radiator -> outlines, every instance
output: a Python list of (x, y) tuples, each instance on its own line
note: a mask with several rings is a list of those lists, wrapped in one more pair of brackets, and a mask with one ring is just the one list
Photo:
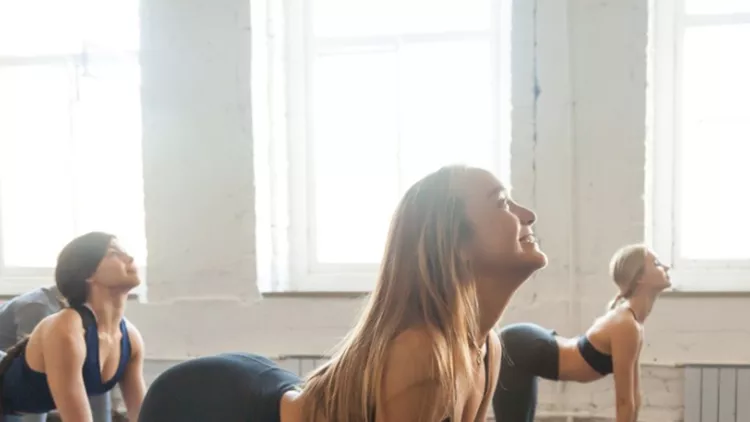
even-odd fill
[(275, 359), (276, 362), (283, 368), (304, 378), (306, 376), (313, 370), (328, 360), (328, 357), (315, 355), (286, 355)]
[(750, 365), (690, 365), (685, 367), (684, 390), (684, 422), (750, 422)]

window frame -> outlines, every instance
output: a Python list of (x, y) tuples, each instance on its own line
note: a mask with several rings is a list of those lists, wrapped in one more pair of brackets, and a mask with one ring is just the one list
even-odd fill
[(313, 158), (308, 140), (310, 135), (312, 67), (316, 51), (341, 51), (353, 45), (376, 49), (404, 41), (425, 40), (469, 40), (479, 36), (489, 40), (493, 54), (493, 67), (498, 71), (494, 80), (493, 107), (496, 113), (507, 113), (507, 127), (500, 127), (500, 119), (496, 119), (494, 129), (496, 170), (507, 178), (511, 161), (505, 152), (509, 151), (510, 121), (510, 105), (503, 102), (503, 92), (509, 93), (510, 75), (500, 71), (505, 67), (511, 69), (504, 57), (503, 43), (509, 45), (510, 30), (501, 25), (510, 25), (510, 0), (494, 0), (490, 30), (470, 32), (454, 31), (451, 35), (437, 34), (407, 36), (339, 37), (316, 40), (312, 33), (310, 0), (262, 0), (251, 4), (251, 18), (254, 29), (252, 73), (254, 150), (255, 178), (257, 284), (262, 292), (312, 292), (357, 293), (370, 292), (376, 283), (379, 263), (345, 264), (325, 264), (314, 261), (316, 238), (311, 200), (315, 197), (315, 187), (310, 172)]
[(750, 292), (750, 260), (698, 260), (681, 258), (679, 247), (680, 234), (677, 229), (681, 216), (679, 208), (680, 176), (681, 96), (683, 31), (686, 27), (698, 25), (729, 25), (737, 23), (750, 23), (750, 13), (703, 15), (687, 15), (684, 11), (684, 0), (651, 0), (651, 12), (650, 31), (651, 39), (649, 71), (652, 81), (649, 85), (649, 106), (650, 140), (648, 144), (649, 176), (647, 191), (647, 236), (661, 260), (671, 266), (672, 291), (699, 292)]
[[(92, 53), (84, 51), (78, 53), (19, 56), (0, 56), (0, 68), (34, 65), (49, 66), (72, 66), (77, 71), (85, 67), (87, 63), (101, 63), (126, 61), (140, 63), (139, 51), (126, 50), (120, 51), (114, 49)], [(14, 296), (33, 290), (37, 288), (54, 284), (55, 267), (31, 267), (9, 266), (5, 264), (4, 255), (4, 246), (2, 230), (3, 210), (0, 206), (0, 296)], [(135, 296), (143, 295), (146, 290), (146, 267), (144, 262), (138, 269), (141, 280), (141, 284), (130, 293)], [(71, 148), (75, 148), (76, 139), (71, 139)], [(73, 209), (75, 210), (75, 200), (71, 198)], [(2, 194), (2, 189), (0, 189), (0, 197)], [(68, 112), (73, 113), (72, 109)]]

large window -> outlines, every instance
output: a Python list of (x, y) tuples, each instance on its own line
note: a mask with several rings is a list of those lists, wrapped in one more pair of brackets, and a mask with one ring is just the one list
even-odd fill
[(750, 200), (745, 188), (750, 176), (750, 57), (746, 52), (750, 43), (750, 2), (743, 0), (654, 0), (653, 43), (653, 192), (652, 213), (654, 221), (653, 239), (658, 251), (673, 264), (675, 288), (683, 290), (750, 290)]
[(138, 1), (49, 0), (0, 1), (0, 294), (13, 294), (53, 282), (52, 271), (60, 248), (75, 236), (91, 230), (101, 230), (115, 233), (141, 264), (145, 264), (145, 244), (141, 156), (140, 73), (138, 61)]
[(253, 3), (253, 85), (259, 274), (261, 285), (270, 290), (368, 291), (373, 287), (391, 215), (401, 195), (413, 182), (444, 164), (463, 163), (491, 169), (507, 180), (509, 173), (510, 98), (510, 39), (511, 9), (509, 0), (268, 0)]

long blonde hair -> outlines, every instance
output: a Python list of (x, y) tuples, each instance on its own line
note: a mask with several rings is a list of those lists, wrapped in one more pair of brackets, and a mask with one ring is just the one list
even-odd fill
[(643, 275), (645, 269), (646, 259), (649, 250), (648, 247), (642, 244), (633, 244), (622, 247), (614, 254), (610, 263), (610, 274), (620, 291), (610, 302), (608, 306), (610, 310), (614, 309), (618, 306), (620, 302), (630, 297), (634, 292), (638, 282)]
[(443, 402), (450, 406), (456, 395), (454, 380), (458, 374), (469, 374), (478, 338), (478, 307), (475, 287), (468, 264), (461, 254), (462, 245), (472, 237), (472, 229), (466, 215), (460, 184), (469, 168), (461, 166), (444, 167), (415, 183), (405, 194), (398, 205), (392, 219), (377, 283), (360, 319), (329, 362), (311, 373), (303, 391), (303, 416), (309, 422), (322, 419), (331, 422), (372, 422), (375, 404), (381, 392), (387, 350), (391, 341), (408, 327), (425, 326), (434, 338), (431, 353), (437, 363), (434, 374), (442, 385)]

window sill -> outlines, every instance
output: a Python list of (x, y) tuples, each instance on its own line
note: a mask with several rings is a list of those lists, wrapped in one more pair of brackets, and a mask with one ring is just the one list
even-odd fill
[(371, 294), (371, 292), (345, 291), (293, 291), (275, 291), (261, 292), (262, 296), (266, 298), (325, 298), (323, 299), (332, 298), (357, 299), (364, 298)]
[(733, 262), (716, 262), (710, 263), (685, 261), (676, 263), (675, 268), (670, 271), (671, 278), (674, 280), (673, 287), (663, 294), (675, 296), (712, 296), (725, 297), (750, 296), (750, 268), (747, 263), (737, 264)]
[[(365, 298), (371, 294), (371, 292), (341, 291), (269, 291), (261, 293), (264, 298), (320, 298), (324, 299), (333, 298), (347, 298), (356, 299)], [(660, 295), (663, 297), (688, 297), (711, 298), (725, 298), (750, 297), (750, 290), (744, 290), (740, 289), (732, 290), (714, 290), (692, 289), (681, 288), (683, 289), (670, 289), (665, 291)]]
[[(666, 290), (660, 295), (663, 297), (689, 297), (722, 298), (750, 297), (750, 285), (746, 288), (739, 287), (733, 288), (725, 288), (710, 286), (702, 288), (698, 288), (690, 286), (677, 287)], [(266, 298), (364, 298), (370, 295), (372, 291), (325, 291), (303, 290), (282, 290), (272, 291), (261, 291), (261, 295)]]
[(660, 296), (667, 297), (685, 297), (708, 298), (731, 298), (744, 297), (742, 298), (750, 297), (750, 289), (743, 289), (739, 288), (733, 289), (702, 289), (696, 288), (684, 287), (682, 288), (669, 289), (663, 292)]
[[(0, 293), (0, 304), (12, 299), (24, 293), (18, 293), (14, 294), (8, 293), (2, 292), (4, 293)], [(128, 302), (140, 302), (142, 298), (139, 293), (130, 293), (127, 298)]]
[[(0, 277), (0, 303), (4, 301), (39, 288), (54, 285), (54, 279), (53, 270), (46, 271), (41, 271), (36, 273), (22, 274), (12, 274), (9, 276)], [(128, 296), (128, 301), (142, 301), (146, 300), (147, 286), (146, 276), (145, 271), (141, 273), (141, 284), (132, 290)]]

